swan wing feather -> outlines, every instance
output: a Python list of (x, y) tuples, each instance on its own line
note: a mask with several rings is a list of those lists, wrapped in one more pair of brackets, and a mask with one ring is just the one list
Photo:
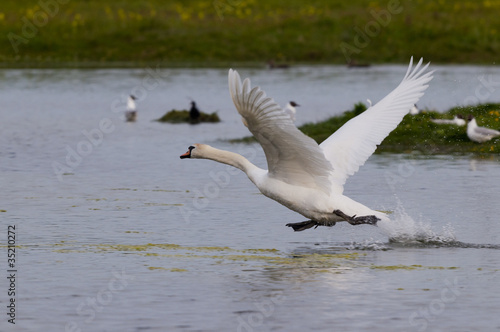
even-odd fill
[(264, 151), (267, 160), (269, 176), (292, 185), (319, 189), (329, 194), (331, 186), (329, 179), (332, 169), (331, 163), (326, 158), (316, 142), (297, 129), (290, 117), (272, 98), (266, 96), (265, 92), (258, 87), (251, 88), (251, 84), (248, 78), (242, 82), (238, 73), (230, 68), (228, 76), (230, 94), (235, 106), (249, 130), (261, 145)]
[(332, 191), (342, 193), (344, 185), (348, 177), (356, 173), (359, 169), (373, 153), (386, 136), (397, 127), (412, 106), (416, 104), (428, 86), (427, 84), (432, 78), (433, 71), (425, 72), (429, 64), (422, 67), (422, 58), (413, 69), (413, 58), (411, 58), (407, 72), (400, 84), (390, 93), (376, 104), (370, 107), (364, 112), (347, 122), (327, 139), (320, 144), (320, 148), (324, 151), (325, 156), (332, 164), (334, 170), (331, 175)]

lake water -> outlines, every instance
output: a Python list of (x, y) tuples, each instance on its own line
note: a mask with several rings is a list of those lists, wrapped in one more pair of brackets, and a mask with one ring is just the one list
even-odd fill
[[(0, 151), (1, 217), (0, 242), (4, 253), (0, 262), (4, 275), (0, 283), (1, 331), (491, 331), (500, 330), (498, 281), (500, 265), (500, 165), (497, 156), (482, 159), (472, 156), (374, 155), (346, 185), (346, 195), (377, 210), (391, 211), (392, 222), (382, 227), (340, 225), (294, 233), (284, 224), (305, 219), (261, 195), (244, 174), (211, 161), (178, 159), (190, 144), (201, 142), (240, 153), (265, 169), (265, 159), (259, 145), (228, 144), (227, 139), (248, 136), (231, 102), (227, 86), (227, 69), (149, 69), (129, 70), (0, 70), (0, 102), (1, 116)], [(333, 66), (296, 67), (289, 70), (241, 69), (242, 77), (249, 77), (282, 105), (291, 99), (299, 103), (298, 123), (317, 121), (341, 112), (366, 99), (379, 100), (399, 83), (407, 69), (403, 66), (379, 66), (366, 69), (351, 69)], [(444, 110), (463, 103), (498, 101), (500, 67), (433, 66), (437, 74), (418, 106)], [(190, 98), (196, 100), (201, 111), (218, 112), (223, 121), (217, 124), (173, 125), (151, 121), (173, 108), (188, 108)], [(137, 123), (124, 123), (125, 96), (133, 92), (139, 98)], [(9, 267), (7, 241), (9, 226), (15, 226), (16, 252), (14, 267)], [(8, 303), (15, 298), (15, 325), (8, 322)], [(15, 269), (14, 296), (8, 294), (11, 270)]]

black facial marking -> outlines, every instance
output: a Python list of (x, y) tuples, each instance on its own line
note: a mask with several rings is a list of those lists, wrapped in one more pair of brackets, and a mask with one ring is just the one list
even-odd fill
[(192, 150), (196, 147), (192, 146), (189, 146), (188, 150), (189, 151), (179, 157), (182, 159), (189, 158), (191, 158), (191, 154)]

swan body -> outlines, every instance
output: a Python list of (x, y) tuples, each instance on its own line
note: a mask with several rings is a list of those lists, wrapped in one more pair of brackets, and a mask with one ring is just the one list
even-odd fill
[(460, 126), (465, 126), (466, 124), (465, 118), (464, 120), (462, 115), (455, 115), (453, 119), (431, 119), (431, 122), (438, 124), (450, 124)]
[(496, 137), (500, 137), (500, 131), (478, 126), (475, 118), (470, 115), (469, 120), (467, 127), (467, 134), (470, 140), (478, 143), (482, 143), (490, 140)]
[(261, 169), (239, 154), (214, 148), (205, 144), (193, 144), (180, 158), (209, 159), (241, 169), (264, 195), (311, 220), (302, 223), (288, 224), (297, 231), (320, 225), (331, 226), (340, 221), (347, 221), (354, 225), (365, 223), (374, 224), (380, 220), (388, 220), (387, 214), (373, 210), (342, 194), (345, 181), (359, 169), (382, 141), (399, 123), (408, 112), (409, 108), (423, 95), (428, 83), (432, 78), (432, 72), (426, 72), (428, 64), (422, 67), (422, 60), (413, 68), (412, 59), (406, 75), (398, 87), (376, 104), (348, 122), (319, 145), (315, 141), (298, 130), (289, 116), (270, 98), (258, 87), (251, 88), (250, 80), (246, 79), (242, 82), (238, 73), (229, 69), (229, 88), (232, 99), (246, 126), (262, 146), (267, 160), (268, 170)]

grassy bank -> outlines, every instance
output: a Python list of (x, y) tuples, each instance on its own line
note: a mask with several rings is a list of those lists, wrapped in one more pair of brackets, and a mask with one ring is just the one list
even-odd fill
[(19, 0), (3, 2), (0, 12), (0, 64), (4, 66), (137, 66), (154, 63), (169, 66), (203, 65), (210, 66), (239, 62), (262, 65), (269, 60), (291, 63), (344, 63), (348, 60), (373, 63), (392, 62), (407, 62), (410, 55), (421, 56), (435, 63), (478, 63), (491, 64), (498, 60), (500, 49), (500, 0), (478, 1), (465, 0), (451, 1), (411, 0), (373, 1), (313, 0), (309, 1), (293, 0), (285, 2), (276, 0), (187, 0), (182, 1), (132, 0), (127, 1), (95, 0)]
[[(493, 129), (500, 130), (500, 104), (484, 104), (471, 107), (455, 107), (444, 113), (428, 110), (416, 115), (408, 114), (398, 126), (382, 143), (377, 149), (376, 153), (384, 152), (407, 153), (417, 151), (424, 154), (439, 154), (462, 153), (487, 154), (500, 154), (500, 137), (481, 144), (470, 141), (466, 133), (466, 126), (435, 124), (429, 120), (434, 119), (451, 119), (457, 114), (467, 115), (471, 114), (475, 116), (479, 125)], [(365, 104), (359, 103), (351, 110), (345, 112), (341, 115), (332, 117), (322, 122), (306, 124), (298, 128), (303, 132), (320, 143), (328, 137), (350, 119), (362, 113), (366, 108)], [(253, 138), (248, 137), (234, 142), (254, 142)]]

